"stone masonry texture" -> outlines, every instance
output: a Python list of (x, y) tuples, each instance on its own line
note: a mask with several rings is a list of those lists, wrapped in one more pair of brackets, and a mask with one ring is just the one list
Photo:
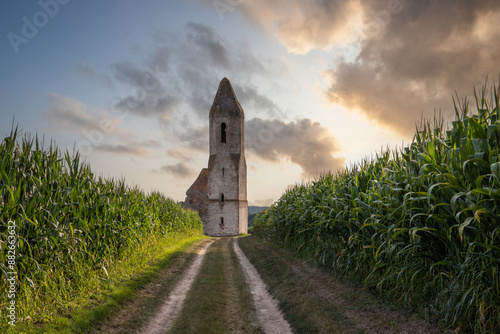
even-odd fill
[(208, 168), (203, 168), (198, 177), (186, 193), (186, 198), (183, 207), (194, 210), (198, 212), (203, 223), (204, 233), (210, 236), (232, 236), (247, 232), (248, 220), (247, 184), (247, 170), (244, 149), (244, 112), (237, 99), (233, 89), (228, 79), (224, 77), (221, 81), (209, 114), (209, 155)]

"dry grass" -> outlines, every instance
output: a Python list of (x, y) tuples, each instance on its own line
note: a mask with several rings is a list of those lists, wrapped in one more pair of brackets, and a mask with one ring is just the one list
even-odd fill
[(437, 333), (438, 330), (423, 322), (410, 319), (410, 315), (404, 314), (378, 300), (365, 289), (339, 280), (323, 269), (294, 257), (289, 252), (253, 236), (239, 239), (240, 246), (266, 283), (273, 297), (279, 300), (279, 305), (296, 333)]
[(193, 285), (188, 293), (183, 309), (170, 332), (174, 333), (261, 333), (253, 304), (251, 295), (245, 282), (245, 278), (232, 247), (233, 238), (218, 238), (210, 248), (205, 256), (204, 263)]

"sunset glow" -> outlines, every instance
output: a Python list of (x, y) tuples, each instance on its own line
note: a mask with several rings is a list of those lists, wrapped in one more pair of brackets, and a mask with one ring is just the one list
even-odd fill
[(47, 145), (53, 139), (61, 149), (78, 149), (96, 172), (106, 176), (120, 178), (147, 191), (158, 190), (177, 201), (183, 201), (186, 191), (208, 160), (208, 116), (220, 79), (228, 77), (245, 113), (245, 142), (248, 171), (248, 199), (250, 204), (269, 205), (289, 186), (350, 165), (387, 147), (398, 147), (411, 141), (416, 124), (422, 116), (431, 118), (438, 110), (447, 121), (454, 117), (452, 95), (467, 96), (488, 77), (493, 82), (499, 75), (500, 1), (438, 1), (374, 0), (305, 1), (297, 0), (255, 1), (203, 0), (150, 2), (111, 0), (99, 2), (50, 0), (34, 1), (5, 1), (1, 4), (0, 131), (6, 137), (13, 121), (23, 132), (44, 137)]

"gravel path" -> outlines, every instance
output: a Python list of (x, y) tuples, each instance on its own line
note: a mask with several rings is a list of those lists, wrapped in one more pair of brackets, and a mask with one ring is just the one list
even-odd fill
[(258, 318), (262, 327), (266, 334), (285, 334), (292, 333), (290, 325), (284, 318), (278, 307), (277, 301), (273, 299), (267, 291), (265, 283), (263, 282), (254, 266), (248, 260), (240, 248), (236, 238), (233, 242), (235, 252), (242, 267), (245, 274), (246, 281), (250, 288), (253, 297)]

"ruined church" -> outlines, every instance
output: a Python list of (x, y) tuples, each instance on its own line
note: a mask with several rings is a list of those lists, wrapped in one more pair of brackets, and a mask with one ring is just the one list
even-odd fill
[(202, 221), (205, 234), (211, 236), (232, 236), (247, 232), (248, 222), (247, 182), (246, 174), (247, 170), (244, 151), (244, 112), (237, 99), (229, 80), (225, 77), (220, 83), (209, 114), (209, 155), (208, 168), (202, 169), (198, 177), (186, 193), (186, 197), (183, 207), (198, 211)]

